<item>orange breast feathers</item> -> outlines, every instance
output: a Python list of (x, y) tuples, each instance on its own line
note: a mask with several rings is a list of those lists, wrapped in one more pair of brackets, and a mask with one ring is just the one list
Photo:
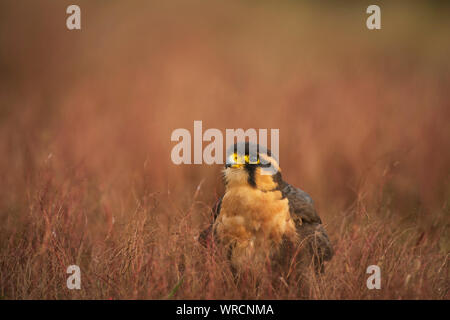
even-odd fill
[(296, 236), (295, 225), (290, 216), (288, 201), (287, 199), (282, 199), (282, 195), (280, 191), (262, 191), (258, 189), (243, 185), (234, 187), (227, 190), (222, 200), (221, 210), (215, 224), (216, 233), (220, 242), (226, 245), (233, 244), (232, 260), (237, 261), (241, 260), (239, 256), (246, 256), (250, 258), (259, 251), (262, 251), (265, 255), (277, 249), (281, 243), (283, 235), (293, 238)]

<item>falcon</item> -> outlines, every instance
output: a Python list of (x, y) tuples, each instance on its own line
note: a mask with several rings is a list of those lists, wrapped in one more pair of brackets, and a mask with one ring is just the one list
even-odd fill
[(269, 261), (273, 268), (313, 265), (317, 272), (323, 272), (324, 261), (330, 260), (333, 255), (333, 250), (329, 239), (314, 206), (313, 200), (306, 192), (283, 181), (278, 162), (268, 149), (248, 142), (233, 144), (227, 151), (227, 159), (223, 174), (225, 186), (225, 193), (219, 200), (214, 209), (214, 223), (201, 233), (199, 239), (202, 244), (214, 243), (225, 249), (233, 269), (237, 271), (250, 267), (261, 268)]

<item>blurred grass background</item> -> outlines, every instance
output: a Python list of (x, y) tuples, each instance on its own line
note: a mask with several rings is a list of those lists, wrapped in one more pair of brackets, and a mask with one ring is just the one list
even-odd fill
[[(0, 239), (0, 297), (8, 298), (162, 298), (184, 277), (174, 298), (448, 298), (449, 279), (450, 119), (449, 77), (450, 65), (450, 6), (443, 2), (380, 1), (382, 30), (370, 31), (366, 27), (368, 1), (351, 1), (344, 4), (328, 1), (167, 1), (76, 1), (81, 8), (82, 31), (67, 31), (65, 10), (71, 1), (3, 1), (0, 5)], [(203, 128), (280, 128), (280, 163), (285, 180), (311, 193), (337, 251), (326, 272), (304, 296), (294, 287), (261, 292), (255, 287), (243, 291), (235, 288), (220, 260), (211, 264), (193, 237), (210, 222), (209, 208), (223, 191), (219, 166), (195, 165), (176, 166), (170, 161), (171, 132), (178, 127), (193, 130), (193, 120), (203, 120)], [(81, 266), (84, 289), (73, 293), (65, 288), (65, 267), (74, 263)], [(383, 290), (366, 290), (366, 266), (379, 263), (383, 273)]]

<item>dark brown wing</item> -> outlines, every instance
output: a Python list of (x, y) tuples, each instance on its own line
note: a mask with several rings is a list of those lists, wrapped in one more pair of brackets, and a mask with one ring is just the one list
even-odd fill
[(201, 232), (199, 236), (198, 240), (204, 247), (208, 246), (208, 244), (212, 243), (213, 239), (213, 226), (214, 222), (217, 218), (220, 212), (222, 200), (223, 196), (216, 202), (216, 203), (212, 209), (213, 217), (213, 223)]
[(289, 200), (290, 213), (295, 223), (300, 242), (306, 240), (311, 254), (314, 258), (315, 265), (321, 272), (323, 269), (323, 261), (327, 261), (331, 259), (334, 254), (331, 243), (325, 230), (322, 225), (322, 222), (314, 207), (313, 201), (309, 195), (301, 189), (294, 187), (283, 181), (280, 185), (280, 190), (285, 198)]

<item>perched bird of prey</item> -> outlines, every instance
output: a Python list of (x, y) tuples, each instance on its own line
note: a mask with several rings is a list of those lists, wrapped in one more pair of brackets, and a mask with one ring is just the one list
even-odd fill
[[(223, 171), (225, 186), (225, 193), (214, 208), (214, 223), (200, 234), (199, 241), (205, 245), (211, 241), (226, 249), (233, 269), (238, 271), (248, 266), (261, 267), (269, 261), (275, 267), (298, 265), (313, 264), (317, 272), (323, 271), (323, 262), (331, 259), (333, 250), (320, 218), (316, 212), (311, 197), (305, 192), (283, 181), (277, 159), (273, 156), (269, 150), (258, 145), (245, 142), (232, 145), (227, 152), (227, 162)], [(269, 171), (269, 167), (276, 170)]]

